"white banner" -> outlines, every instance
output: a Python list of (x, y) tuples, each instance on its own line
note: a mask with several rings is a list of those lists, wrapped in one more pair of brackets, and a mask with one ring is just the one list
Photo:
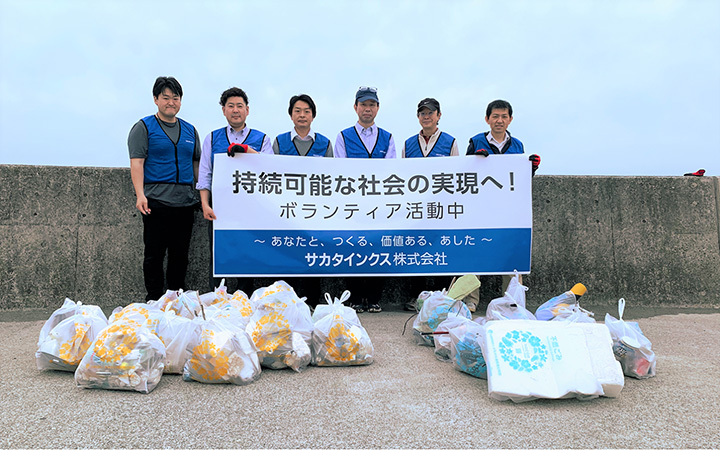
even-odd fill
[(451, 275), (469, 273), (484, 274), (529, 273), (532, 229), (531, 165), (525, 155), (492, 155), (486, 158), (471, 156), (377, 160), (283, 156), (260, 154), (240, 154), (232, 158), (220, 154), (215, 156), (212, 192), (213, 205), (217, 218), (214, 224), (214, 272), (216, 276), (280, 276), (303, 275), (332, 276), (373, 275)]

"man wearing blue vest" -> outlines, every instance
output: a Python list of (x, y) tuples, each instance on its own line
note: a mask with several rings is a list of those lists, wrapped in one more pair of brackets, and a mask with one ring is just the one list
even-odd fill
[[(249, 128), (246, 124), (246, 119), (249, 114), (249, 106), (247, 94), (241, 88), (233, 87), (226, 90), (221, 94), (220, 103), (228, 125), (213, 131), (206, 136), (202, 146), (198, 180), (196, 187), (200, 192), (200, 196), (204, 218), (211, 221), (208, 228), (211, 254), (213, 246), (213, 232), (212, 221), (217, 218), (212, 208), (210, 192), (212, 187), (213, 165), (214, 158), (235, 155), (231, 150), (231, 144), (240, 144), (246, 146), (247, 152), (273, 154), (269, 137), (260, 131)], [(253, 291), (253, 277), (238, 278), (238, 289), (243, 290), (247, 295), (251, 295)], [(212, 262), (211, 256), (209, 286), (211, 291), (219, 285), (220, 280), (213, 277)]]
[(294, 125), (292, 130), (277, 136), (273, 144), (273, 150), (275, 154), (284, 155), (321, 157), (333, 157), (333, 150), (332, 145), (328, 138), (318, 133), (312, 132), (311, 125), (316, 115), (316, 105), (310, 96), (306, 94), (294, 95), (290, 100), (289, 105), (288, 112)]
[[(289, 102), (288, 113), (294, 125), (292, 130), (277, 136), (273, 144), (273, 150), (275, 154), (280, 155), (318, 157), (333, 157), (333, 150), (332, 145), (328, 138), (312, 131), (311, 126), (317, 112), (316, 106), (312, 98), (306, 94), (292, 96)], [(299, 296), (306, 296), (307, 304), (314, 307), (321, 301), (321, 277), (294, 277), (288, 280)]]
[[(188, 260), (188, 253), (194, 218), (194, 207), (198, 204), (197, 193), (193, 187), (197, 175), (200, 152), (199, 136), (194, 126), (176, 116), (180, 109), (183, 92), (180, 83), (173, 77), (157, 77), (153, 89), (154, 101), (158, 109), (156, 114), (145, 117), (135, 124), (129, 133), (128, 142), (132, 181), (136, 196), (136, 208), (141, 212), (143, 221), (144, 259), (143, 265), (144, 279), (147, 292), (146, 300), (158, 300), (164, 293), (165, 283), (167, 279), (167, 288), (173, 290), (184, 289)], [(163, 265), (166, 253), (168, 258), (167, 271), (163, 274)]]
[(448, 134), (439, 130), (438, 125), (441, 115), (439, 102), (433, 98), (426, 98), (418, 103), (417, 117), (422, 128), (420, 132), (406, 140), (401, 153), (403, 158), (431, 157), (448, 156), (459, 156), (459, 151), (455, 138)]
[[(513, 119), (513, 112), (511, 104), (504, 100), (496, 100), (489, 103), (486, 109), (485, 121), (491, 127), (490, 131), (478, 134), (471, 138), (468, 147), (466, 154), (486, 157), (492, 154), (524, 154), (524, 147), (521, 141), (511, 136), (507, 129)], [(532, 164), (532, 176), (534, 176), (540, 164), (540, 158), (537, 154), (533, 154), (528, 157)], [(511, 275), (502, 275), (502, 282), (501, 295), (505, 292), (512, 277)], [(522, 276), (520, 280), (522, 283)]]
[[(396, 158), (396, 150), (392, 134), (378, 127), (374, 121), (379, 109), (379, 101), (376, 88), (370, 87), (360, 87), (356, 93), (354, 108), (359, 120), (355, 125), (340, 132), (336, 138), (335, 151), (335, 158)], [(366, 308), (370, 312), (381, 312), (380, 299), (384, 286), (384, 279), (377, 277), (348, 277), (348, 287), (352, 295), (353, 302), (352, 307), (359, 313), (364, 312)]]
[[(435, 98), (425, 98), (418, 103), (417, 116), (421, 127), (421, 131), (404, 142), (401, 154), (403, 158), (419, 158), (430, 157), (459, 156), (459, 151), (456, 139), (447, 133), (439, 130), (438, 124), (442, 114), (439, 103)], [(413, 293), (429, 290), (438, 290), (449, 287), (453, 277), (441, 276), (434, 277), (420, 277), (411, 283), (411, 288)], [(405, 309), (414, 311), (416, 307), (416, 298), (405, 304)]]

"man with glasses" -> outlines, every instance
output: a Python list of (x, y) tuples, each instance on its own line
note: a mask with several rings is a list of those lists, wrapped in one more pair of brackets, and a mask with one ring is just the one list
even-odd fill
[[(418, 158), (431, 157), (458, 156), (459, 152), (456, 139), (447, 133), (439, 130), (438, 124), (442, 114), (439, 103), (435, 98), (425, 98), (418, 103), (417, 115), (421, 129), (419, 133), (409, 138), (404, 142), (401, 154), (403, 158)], [(448, 288), (453, 277), (440, 276), (436, 277), (420, 277), (420, 281), (413, 280), (411, 289), (414, 293), (426, 290), (441, 290), (438, 288), (428, 289), (428, 285), (433, 286), (438, 284), (443, 288)], [(414, 311), (416, 307), (416, 299), (405, 304), (405, 309)], [(469, 308), (474, 311), (475, 305), (468, 304)]]
[[(335, 158), (370, 158), (374, 159), (387, 158), (396, 158), (396, 151), (392, 134), (374, 124), (379, 108), (379, 101), (377, 93), (377, 88), (361, 86), (356, 93), (354, 109), (359, 119), (355, 125), (340, 132), (336, 138), (335, 151)], [(385, 282), (379, 277), (348, 277), (348, 287), (352, 294), (353, 302), (352, 307), (359, 313), (364, 312), (366, 308), (370, 312), (381, 312), (380, 301)]]
[[(144, 280), (147, 293), (146, 300), (157, 300), (163, 295), (166, 281), (168, 289), (175, 290), (184, 289), (188, 260), (188, 253), (194, 219), (194, 209), (198, 202), (197, 194), (193, 186), (197, 176), (200, 147), (198, 133), (194, 126), (177, 117), (181, 104), (183, 93), (180, 83), (174, 77), (157, 77), (152, 92), (158, 110), (156, 114), (145, 117), (136, 123), (129, 133), (128, 140), (132, 183), (136, 194), (136, 208), (141, 212), (143, 222), (144, 260), (143, 264)], [(168, 258), (166, 273), (162, 270), (166, 253)]]

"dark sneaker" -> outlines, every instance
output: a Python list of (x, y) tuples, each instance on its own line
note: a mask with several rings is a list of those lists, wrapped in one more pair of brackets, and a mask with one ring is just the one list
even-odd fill
[(404, 304), (404, 308), (406, 311), (410, 311), (417, 312), (417, 300), (412, 300)]
[(370, 305), (368, 309), (368, 312), (373, 313), (378, 313), (382, 311), (382, 310), (379, 304), (372, 304), (374, 305)]
[(363, 305), (361, 304), (354, 304), (350, 306), (354, 309), (356, 313), (363, 313), (365, 310)]

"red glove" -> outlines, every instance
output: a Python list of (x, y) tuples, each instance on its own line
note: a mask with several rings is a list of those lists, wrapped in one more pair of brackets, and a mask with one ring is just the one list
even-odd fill
[(486, 149), (477, 149), (474, 154), (479, 156), (483, 156), (486, 157), (490, 155)]
[(705, 172), (704, 168), (699, 170), (693, 173), (685, 173), (684, 176), (697, 176), (699, 177), (704, 176)]
[(539, 155), (535, 154), (533, 154), (529, 156), (529, 160), (531, 161), (532, 165), (532, 175), (534, 175), (540, 164), (541, 159)]
[(247, 153), (249, 147), (245, 144), (241, 144), (233, 143), (228, 147), (227, 153), (228, 151), (228, 156), (233, 157), (234, 157), (235, 153)]

